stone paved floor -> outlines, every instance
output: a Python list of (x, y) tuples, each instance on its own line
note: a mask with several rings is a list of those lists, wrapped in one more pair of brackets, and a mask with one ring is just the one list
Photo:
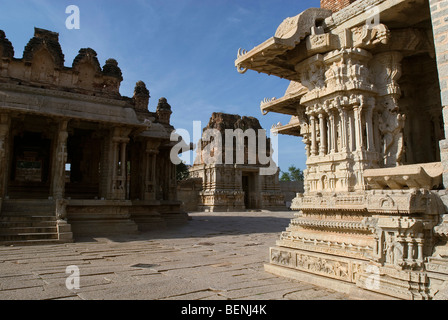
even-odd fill
[[(308, 284), (277, 277), (264, 271), (263, 265), (268, 261), (268, 247), (274, 245), (281, 231), (285, 229), (293, 215), (292, 212), (246, 212), (242, 213), (191, 213), (192, 219), (187, 225), (169, 228), (162, 231), (144, 233), (127, 237), (80, 239), (71, 244), (21, 247), (0, 247), (0, 300), (13, 299), (83, 299), (90, 300), (107, 299), (118, 300), (123, 299), (141, 300), (174, 299), (178, 300), (221, 299), (241, 300), (245, 299), (258, 300), (280, 299), (293, 300), (336, 300), (349, 299), (345, 295)], [(66, 279), (71, 275), (66, 272), (66, 266), (76, 265), (80, 272), (80, 289), (67, 290)]]

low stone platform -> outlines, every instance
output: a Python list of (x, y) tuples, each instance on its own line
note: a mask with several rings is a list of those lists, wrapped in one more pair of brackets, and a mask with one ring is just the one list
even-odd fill
[[(39, 246), (0, 246), (0, 300), (47, 299), (124, 300), (151, 300), (164, 299), (187, 300), (240, 300), (244, 299), (259, 300), (318, 300), (346, 300), (348, 296), (309, 284), (278, 277), (264, 271), (264, 265), (269, 260), (269, 246), (273, 245), (292, 217), (293, 212), (241, 212), (237, 213), (190, 213), (191, 220), (185, 225), (123, 237), (75, 239), (75, 243)], [(69, 290), (66, 286), (66, 280), (71, 274), (66, 272), (67, 266), (78, 266), (80, 274), (80, 288)]]

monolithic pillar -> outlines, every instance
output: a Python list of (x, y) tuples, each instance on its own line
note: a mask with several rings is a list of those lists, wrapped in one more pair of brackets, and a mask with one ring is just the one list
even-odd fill
[(317, 147), (316, 125), (316, 119), (314, 115), (310, 115), (310, 119), (311, 135), (311, 154), (312, 156), (316, 156), (318, 152)]
[(9, 135), (11, 124), (11, 120), (9, 114), (4, 113), (0, 115), (0, 199), (4, 198), (6, 194), (7, 179), (8, 163), (9, 159), (8, 155), (9, 143)]
[(158, 151), (158, 147), (159, 143), (155, 144), (154, 142), (148, 141), (147, 143), (145, 155), (146, 161), (145, 160), (144, 185), (144, 191), (143, 200), (156, 200), (156, 162)]
[(366, 115), (366, 121), (367, 141), (367, 150), (371, 152), (375, 151), (374, 137), (373, 122), (373, 111), (374, 105), (369, 105), (367, 106)]
[(362, 109), (360, 105), (355, 105), (353, 109), (354, 111), (354, 117), (355, 137), (356, 151), (361, 151), (363, 150), (363, 146), (362, 125), (361, 121), (362, 117)]
[(402, 74), (402, 67), (401, 62), (403, 58), (402, 52), (394, 51), (385, 52), (375, 55), (371, 63), (371, 69), (375, 75), (374, 80), (378, 95), (377, 104), (381, 113), (379, 120), (379, 129), (382, 137), (382, 146), (381, 146), (384, 165), (387, 167), (393, 167), (401, 163), (401, 157), (403, 153), (403, 132), (406, 116), (398, 113), (399, 108), (398, 103), (401, 94), (401, 90), (398, 82)]
[(112, 132), (110, 143), (111, 147), (109, 152), (110, 158), (109, 167), (110, 165), (111, 170), (109, 171), (112, 177), (111, 185), (107, 187), (109, 191), (106, 198), (113, 200), (126, 200), (127, 181), (126, 180), (127, 176), (126, 153), (126, 148), (129, 141), (129, 136), (131, 129), (126, 128), (122, 127), (115, 127)]
[(54, 145), (55, 146), (53, 158), (52, 183), (51, 187), (53, 198), (57, 200), (63, 199), (65, 195), (65, 169), (67, 158), (67, 145), (68, 131), (67, 133), (68, 120), (63, 119), (59, 122)]
[(333, 154), (337, 152), (337, 137), (336, 133), (337, 131), (336, 127), (335, 114), (333, 111), (330, 111), (329, 116), (329, 121), (330, 125), (329, 132), (330, 139), (329, 140), (330, 153)]
[(320, 142), (319, 155), (322, 156), (326, 154), (327, 152), (327, 139), (326, 120), (324, 115), (322, 112), (318, 114), (319, 120), (320, 140)]
[(354, 113), (353, 111), (349, 112), (347, 110), (348, 119), (347, 123), (348, 129), (347, 127), (348, 139), (347, 138), (348, 146), (348, 151), (351, 152), (355, 151), (356, 149), (355, 134), (356, 136), (354, 125)]
[(348, 145), (349, 138), (348, 137), (349, 130), (348, 126), (349, 122), (348, 117), (347, 110), (341, 107), (340, 112), (340, 121), (341, 141), (341, 150), (339, 151), (347, 153), (349, 152)]
[(417, 238), (417, 253), (417, 258), (418, 262), (423, 262), (424, 258), (423, 257), (423, 251), (424, 239), (422, 238)]

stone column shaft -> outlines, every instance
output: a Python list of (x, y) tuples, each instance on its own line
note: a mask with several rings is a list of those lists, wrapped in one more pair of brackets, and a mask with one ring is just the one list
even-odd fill
[(363, 145), (362, 126), (361, 120), (362, 118), (361, 107), (358, 105), (354, 107), (354, 115), (355, 135), (356, 151), (362, 151), (363, 149)]
[(367, 111), (366, 114), (366, 119), (367, 139), (367, 145), (368, 143), (367, 149), (368, 151), (373, 152), (375, 151), (374, 137), (373, 122), (373, 106), (369, 106)]
[(348, 135), (349, 130), (348, 126), (349, 124), (347, 110), (345, 109), (341, 109), (340, 112), (340, 119), (341, 139), (341, 146), (342, 152), (348, 153), (349, 149), (348, 148), (348, 140), (349, 142)]
[(330, 153), (333, 153), (331, 154), (338, 152), (337, 147), (337, 142), (336, 131), (337, 133), (336, 125), (335, 116), (334, 112), (331, 112), (330, 115), (329, 119), (330, 121), (330, 131), (329, 129), (330, 135)]
[(67, 142), (68, 134), (67, 130), (68, 122), (67, 120), (62, 120), (59, 124), (55, 143), (55, 147), (54, 151), (55, 153), (53, 157), (54, 161), (52, 173), (52, 186), (51, 188), (54, 199), (63, 199), (65, 195), (65, 167), (67, 159)]
[(318, 151), (317, 149), (317, 145), (316, 126), (316, 121), (315, 116), (311, 115), (310, 118), (311, 136), (311, 154), (312, 156), (316, 156)]
[(8, 180), (7, 176), (8, 168), (8, 162), (9, 142), (8, 144), (11, 125), (11, 120), (9, 114), (0, 114), (0, 199), (5, 197), (6, 195), (7, 184)]
[(325, 117), (323, 113), (320, 113), (319, 116), (319, 120), (320, 138), (320, 142), (319, 155), (322, 156), (326, 154), (327, 152), (327, 138), (326, 121)]
[[(110, 156), (111, 161), (110, 165), (112, 169), (111, 171), (112, 181), (112, 185), (108, 187), (110, 191), (108, 195), (108, 199), (120, 200), (124, 200), (126, 197), (126, 189), (127, 191), (126, 178), (127, 169), (126, 160), (126, 147), (129, 140), (128, 136), (131, 130), (118, 127), (113, 129), (113, 133), (111, 137), (111, 141), (112, 147), (110, 152), (111, 158)], [(119, 168), (119, 163), (121, 165)]]

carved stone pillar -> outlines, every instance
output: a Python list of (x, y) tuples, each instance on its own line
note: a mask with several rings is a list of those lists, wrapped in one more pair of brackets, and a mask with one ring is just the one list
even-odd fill
[(318, 114), (319, 120), (320, 140), (320, 142), (319, 155), (322, 156), (327, 154), (327, 129), (325, 116), (322, 112)]
[(306, 135), (305, 137), (304, 135), (303, 142), (305, 145), (306, 155), (308, 159), (311, 155), (311, 142), (308, 136)]
[(52, 183), (51, 187), (53, 198), (57, 200), (63, 199), (65, 195), (65, 167), (67, 160), (67, 146), (68, 130), (67, 132), (68, 120), (63, 119), (58, 125), (58, 129), (56, 133), (54, 153), (53, 158)]
[(379, 95), (377, 103), (379, 105), (381, 114), (379, 118), (379, 129), (383, 137), (382, 148), (384, 163), (385, 167), (392, 167), (401, 164), (401, 159), (403, 152), (404, 145), (403, 140), (403, 132), (406, 116), (398, 113), (399, 108), (398, 101), (401, 95), (401, 90), (398, 81), (402, 74), (402, 69), (401, 62), (403, 58), (401, 52), (392, 51), (382, 53), (375, 55), (372, 61), (371, 66), (372, 73), (374, 77), (374, 82)]
[[(166, 161), (168, 162), (169, 170), (169, 178), (170, 176), (169, 183), (169, 191), (168, 198), (170, 201), (174, 201), (177, 200), (177, 188), (176, 169), (176, 165), (175, 165), (170, 161)], [(216, 183), (216, 169), (215, 171), (215, 185)]]
[(361, 121), (362, 117), (362, 107), (359, 105), (355, 105), (353, 109), (354, 111), (354, 119), (355, 135), (355, 139), (356, 151), (361, 151), (364, 149), (363, 142), (362, 125)]
[(349, 122), (348, 117), (347, 111), (344, 107), (339, 110), (340, 116), (340, 120), (341, 140), (341, 152), (347, 153), (349, 152), (348, 145), (349, 138), (348, 137), (349, 128), (348, 127)]
[(330, 153), (333, 154), (337, 152), (338, 152), (337, 147), (337, 137), (336, 133), (337, 131), (335, 117), (335, 113), (334, 111), (330, 111), (329, 114), (329, 121), (330, 125), (329, 132), (330, 139), (329, 140), (329, 145)]
[(317, 147), (316, 125), (316, 119), (314, 115), (310, 115), (310, 119), (311, 137), (311, 154), (312, 156), (316, 156), (318, 152)]
[(367, 107), (366, 114), (366, 121), (367, 141), (367, 150), (371, 152), (375, 151), (374, 137), (373, 122), (373, 111), (374, 105), (370, 103)]
[(156, 175), (157, 165), (156, 167), (158, 150), (159, 143), (155, 143), (151, 141), (147, 141), (146, 152), (145, 158), (146, 158), (145, 164), (144, 179), (144, 191), (143, 200), (156, 200)]
[(115, 127), (112, 132), (110, 141), (111, 147), (109, 152), (110, 158), (109, 166), (110, 168), (110, 172), (112, 179), (110, 186), (108, 186), (108, 190), (107, 198), (113, 200), (122, 200), (126, 199), (127, 181), (127, 174), (126, 151), (127, 144), (130, 140), (128, 136), (129, 136), (131, 129), (126, 128), (122, 127)]
[(9, 137), (11, 126), (11, 120), (9, 114), (3, 113), (5, 114), (0, 114), (0, 199), (5, 197), (6, 193), (8, 179), (7, 178), (8, 165)]
[(355, 124), (354, 118), (354, 114), (353, 110), (349, 111), (351, 112), (347, 111), (348, 119), (347, 123), (348, 129), (347, 127), (348, 139), (347, 138), (348, 145), (348, 151), (351, 152), (355, 151), (356, 150), (355, 133), (354, 122)]
[(416, 239), (417, 245), (417, 260), (420, 264), (421, 263), (424, 261), (423, 255), (423, 251), (424, 239), (422, 238), (418, 238)]
[(412, 238), (408, 238), (407, 240), (406, 238), (407, 244), (407, 250), (408, 248), (407, 256), (407, 260), (411, 263), (413, 262), (414, 252), (414, 245), (413, 240)]

